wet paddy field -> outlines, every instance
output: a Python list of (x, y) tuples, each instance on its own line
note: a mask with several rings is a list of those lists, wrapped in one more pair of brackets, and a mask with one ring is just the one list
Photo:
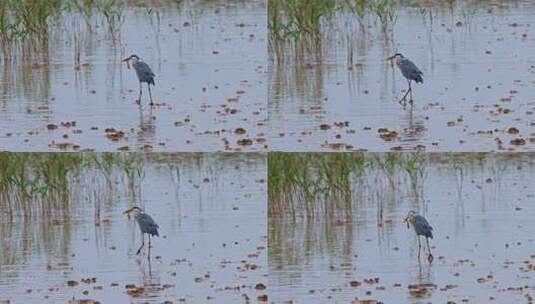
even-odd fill
[[(38, 194), (28, 202), (17, 201), (18, 194), (7, 195), (2, 193), (3, 213), (0, 225), (0, 302), (19, 303), (95, 303), (88, 300), (107, 303), (243, 303), (248, 299), (255, 302), (265, 294), (267, 264), (265, 156), (259, 155), (155, 154), (122, 156), (84, 155), (81, 163), (92, 163), (69, 171), (68, 199), (52, 209), (48, 209), (58, 201), (49, 202)], [(142, 207), (160, 226), (160, 236), (152, 239), (151, 258), (147, 259), (147, 247), (137, 257), (135, 253), (142, 240), (137, 224), (122, 215), (123, 211), (135, 205)], [(46, 163), (52, 167), (59, 160), (48, 157), (24, 160), (32, 165), (33, 172), (38, 172), (39, 164)], [(68, 168), (73, 161), (61, 162)], [(6, 210), (13, 210), (11, 220)]]
[[(370, 167), (362, 174), (354, 174), (350, 204), (332, 211), (328, 203), (304, 202), (285, 203), (297, 210), (295, 218), (280, 213), (279, 203), (273, 200), (270, 188), (268, 229), (269, 241), (269, 297), (275, 303), (531, 303), (535, 292), (535, 250), (533, 233), (535, 210), (533, 185), (535, 165), (533, 154), (475, 154), (430, 154), (426, 156), (425, 167), (418, 167), (419, 174), (410, 174), (404, 169), (385, 171), (389, 166)], [(425, 246), (420, 263), (417, 256), (417, 241), (413, 229), (407, 229), (403, 221), (409, 210), (414, 210), (425, 216), (434, 229), (434, 239), (430, 240), (434, 261), (429, 265)], [(379, 164), (392, 164), (392, 158), (380, 156)], [(317, 211), (305, 211), (303, 205)], [(294, 197), (300, 196), (296, 189)]]
[[(128, 1), (123, 5), (111, 9), (115, 21), (108, 21), (105, 14), (93, 13), (88, 17), (76, 10), (67, 10), (52, 18), (44, 36), (26, 38), (10, 47), (3, 44), (3, 52), (0, 56), (0, 145), (4, 151), (75, 151), (84, 150), (107, 151), (257, 151), (268, 148), (264, 127), (267, 119), (266, 98), (266, 10), (264, 1), (182, 1), (156, 1), (144, 2)], [(156, 85), (151, 89), (156, 106), (149, 107), (149, 96), (145, 83), (140, 107), (136, 103), (139, 93), (139, 83), (135, 72), (120, 60), (135, 53), (153, 69)]]
[[(270, 29), (269, 66), (270, 76), (269, 87), (270, 147), (278, 151), (344, 151), (349, 150), (386, 151), (527, 151), (535, 149), (534, 105), (535, 88), (535, 34), (533, 30), (533, 16), (535, 9), (534, 1), (422, 1), (402, 2), (384, 13), (385, 22), (372, 12), (360, 16), (347, 8), (335, 10), (322, 16), (312, 38), (303, 35), (298, 42), (274, 38), (274, 28)], [(397, 102), (407, 88), (407, 83), (396, 66), (391, 66), (385, 59), (397, 52), (402, 53), (416, 64), (424, 74), (424, 84), (413, 84), (414, 105), (404, 107)]]

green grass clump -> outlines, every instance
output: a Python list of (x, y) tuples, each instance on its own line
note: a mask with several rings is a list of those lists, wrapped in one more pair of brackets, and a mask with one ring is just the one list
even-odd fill
[[(44, 214), (50, 217), (57, 216), (68, 219), (71, 199), (80, 195), (83, 189), (88, 189), (84, 178), (88, 178), (94, 182), (96, 177), (104, 177), (109, 191), (113, 187), (118, 174), (124, 176), (131, 193), (135, 193), (135, 188), (138, 188), (138, 182), (144, 178), (144, 156), (136, 154), (103, 153), (99, 154), (85, 153), (16, 153), (0, 152), (0, 209), (9, 221), (16, 217), (28, 218), (37, 214)], [(85, 201), (91, 201), (87, 197)]]
[[(372, 197), (377, 201), (385, 200), (388, 192), (395, 191), (400, 178), (408, 179), (417, 196), (421, 190), (424, 179), (425, 181), (428, 160), (426, 156), (416, 153), (331, 153), (270, 153), (268, 160), (268, 216), (273, 217), (286, 217), (296, 220), (301, 217), (310, 220), (318, 217), (327, 218), (351, 218), (354, 209), (360, 204), (369, 201)], [(379, 186), (385, 181), (385, 187)]]

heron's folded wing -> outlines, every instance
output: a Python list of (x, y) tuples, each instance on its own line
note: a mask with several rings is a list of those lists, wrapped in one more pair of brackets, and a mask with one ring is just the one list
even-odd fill
[(149, 214), (143, 214), (138, 217), (139, 226), (140, 225), (141, 227), (145, 227), (149, 229), (158, 229), (159, 227)]
[(155, 75), (149, 66), (144, 62), (138, 62), (138, 68), (139, 72), (148, 77), (154, 77)]
[(417, 75), (423, 75), (423, 73), (419, 69), (413, 62), (408, 59), (404, 58), (400, 63), (400, 67), (402, 71), (406, 71), (416, 76)]
[(425, 218), (422, 216), (421, 216), (418, 215), (413, 218), (413, 225), (428, 228), (429, 230), (433, 230), (433, 229)]

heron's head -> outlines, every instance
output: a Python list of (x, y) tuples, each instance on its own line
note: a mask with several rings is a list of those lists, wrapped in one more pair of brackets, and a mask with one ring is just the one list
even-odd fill
[(396, 61), (405, 57), (400, 53), (397, 53), (392, 56), (386, 59), (390, 62), (393, 63), (394, 61), (398, 62)]
[(137, 55), (133, 54), (128, 57), (122, 60), (123, 62), (127, 62), (128, 63), (129, 61), (133, 61), (135, 63), (139, 61), (140, 59)]
[(133, 207), (123, 212), (123, 214), (130, 218), (130, 215), (133, 214), (135, 216), (143, 212), (144, 211), (140, 208), (136, 206)]
[(413, 210), (410, 210), (404, 220), (404, 223), (406, 223), (408, 228), (409, 228), (409, 224), (412, 222), (413, 218), (416, 214), (417, 213)]

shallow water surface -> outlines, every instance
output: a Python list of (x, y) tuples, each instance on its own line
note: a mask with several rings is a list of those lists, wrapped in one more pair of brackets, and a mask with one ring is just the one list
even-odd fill
[[(264, 292), (253, 288), (259, 283), (265, 284), (267, 269), (267, 253), (265, 187), (265, 158), (259, 155), (239, 156), (172, 155), (145, 162), (144, 179), (132, 188), (127, 181), (119, 176), (114, 182), (113, 190), (108, 191), (103, 178), (92, 174), (84, 175), (80, 190), (82, 198), (71, 201), (71, 212), (66, 218), (52, 219), (48, 216), (37, 216), (26, 222), (22, 219), (0, 223), (0, 259), (0, 301), (9, 300), (13, 303), (64, 303), (72, 299), (91, 299), (106, 303), (161, 303), (165, 301), (196, 303), (208, 301), (226, 303), (243, 303), (245, 296), (255, 299)], [(121, 212), (134, 205), (142, 206), (160, 226), (160, 237), (152, 238), (151, 260), (147, 259), (147, 248), (137, 257), (135, 253), (142, 241), (137, 224), (124, 218)], [(98, 203), (100, 207), (100, 220), (97, 226), (94, 215)], [(144, 288), (140, 293), (126, 285)], [(89, 202), (93, 194), (96, 203)]]
[[(29, 151), (85, 150), (108, 151), (124, 150), (187, 151), (265, 150), (267, 143), (262, 128), (267, 119), (265, 70), (266, 54), (266, 11), (264, 1), (216, 1), (199, 3), (186, 0), (179, 10), (174, 6), (160, 5), (148, 8), (126, 6), (122, 12), (124, 20), (113, 38), (99, 18), (91, 18), (92, 32), (75, 13), (63, 15), (56, 26), (50, 30), (48, 44), (31, 52), (15, 49), (7, 56), (2, 56), (3, 62), (0, 72), (0, 148), (11, 151)], [(156, 75), (152, 93), (156, 106), (149, 107), (149, 95), (145, 84), (140, 108), (136, 103), (139, 92), (139, 84), (134, 70), (120, 62), (131, 54), (136, 54), (151, 67)], [(75, 63), (79, 49), (80, 64)]]
[[(355, 16), (348, 12), (336, 13), (333, 19), (325, 22), (320, 45), (315, 49), (305, 48), (304, 52), (289, 46), (270, 48), (270, 81), (269, 90), (270, 148), (279, 151), (311, 151), (368, 150), (373, 152), (396, 150), (457, 151), (534, 150), (535, 66), (535, 35), (532, 24), (535, 5), (532, 1), (486, 1), (479, 3), (464, 1), (453, 1), (452, 7), (429, 3), (421, 7), (400, 6), (395, 12), (396, 19), (392, 25), (393, 31), (384, 33), (376, 17), (363, 18), (365, 30), (358, 26)], [(398, 102), (408, 84), (397, 68), (385, 60), (396, 52), (400, 52), (413, 61), (424, 73), (424, 84), (413, 84), (414, 104), (403, 107)]]
[[(450, 160), (436, 156), (436, 162), (430, 165), (419, 196), (415, 197), (408, 180), (397, 180), (395, 191), (371, 178), (364, 182), (367, 186), (361, 188), (364, 200), (353, 207), (353, 216), (349, 219), (337, 219), (322, 215), (321, 220), (294, 223), (271, 217), (268, 224), (269, 250), (268, 254), (270, 299), (277, 303), (291, 300), (295, 303), (349, 303), (354, 300), (375, 300), (387, 303), (445, 303), (449, 301), (460, 303), (466, 300), (470, 303), (522, 303), (535, 293), (535, 247), (533, 234), (535, 210), (533, 185), (535, 168), (532, 157), (493, 157), (482, 162), (474, 161), (469, 164), (461, 161), (453, 168)], [(411, 208), (425, 216), (434, 228), (434, 239), (430, 240), (434, 261), (429, 265), (424, 241), (421, 262), (417, 256), (417, 241), (413, 229), (408, 230), (402, 221)], [(376, 191), (389, 193), (375, 200)], [(378, 211), (382, 209), (383, 219), (379, 220)]]

